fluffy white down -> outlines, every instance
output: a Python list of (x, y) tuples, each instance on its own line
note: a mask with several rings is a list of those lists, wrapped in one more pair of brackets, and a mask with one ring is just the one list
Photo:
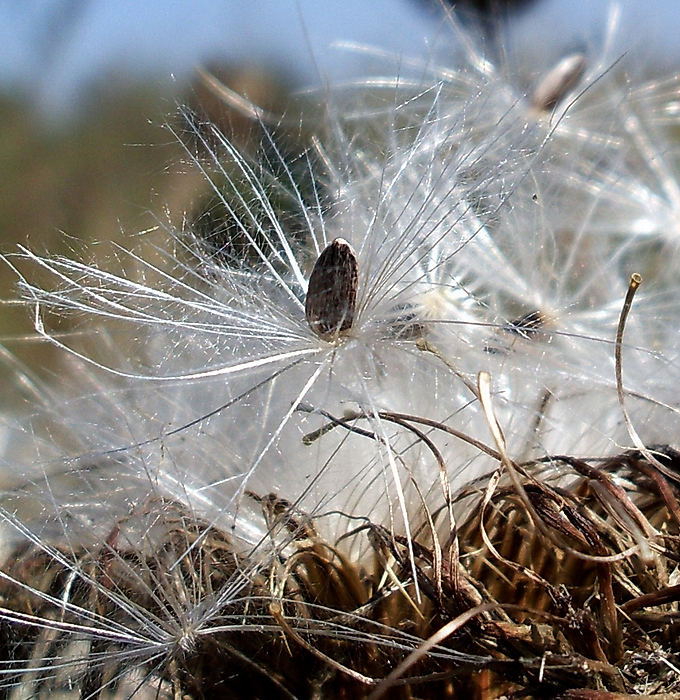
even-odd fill
[[(310, 147), (307, 173), (317, 190), (310, 202), (285, 158), (277, 160), (276, 186), (213, 127), (192, 123), (209, 156), (196, 162), (247, 245), (249, 255), (222, 261), (204, 254), (188, 232), (170, 232), (164, 264), (139, 263), (143, 273), (136, 280), (64, 258), (39, 257), (26, 250), (6, 260), (25, 271), (27, 261), (53, 276), (46, 289), (21, 278), (23, 293), (36, 311), (36, 331), (49, 337), (42, 320), (46, 311), (81, 315), (86, 341), (51, 338), (66, 354), (64, 387), (32, 384), (26, 415), (3, 419), (0, 470), (7, 537), (30, 537), (39, 543), (97, 549), (130, 512), (159, 497), (182, 503), (198, 517), (236, 537), (253, 562), (266, 561), (273, 548), (260, 500), (273, 493), (315, 519), (319, 534), (332, 542), (367, 519), (407, 538), (457, 490), (500, 465), (464, 435), (495, 449), (476, 387), (478, 372), (491, 373), (494, 407), (512, 457), (519, 461), (561, 454), (598, 457), (618, 453), (634, 444), (623, 418), (615, 377), (615, 343), (619, 318), (632, 272), (645, 273), (626, 328), (623, 351), (623, 393), (635, 429), (646, 445), (678, 442), (679, 316), (676, 174), (668, 118), (671, 103), (677, 104), (677, 81), (663, 81), (623, 91), (612, 72), (591, 68), (551, 114), (538, 114), (505, 74), (471, 53), (468, 66), (425, 72), (418, 85), (393, 80), (384, 112), (350, 109), (361, 102), (360, 88), (332, 96), (326, 122)], [(353, 328), (332, 343), (317, 337), (305, 322), (304, 302), (310, 271), (323, 248), (340, 235), (355, 249), (360, 274)], [(300, 230), (292, 235), (280, 218), (273, 192), (293, 209)]]

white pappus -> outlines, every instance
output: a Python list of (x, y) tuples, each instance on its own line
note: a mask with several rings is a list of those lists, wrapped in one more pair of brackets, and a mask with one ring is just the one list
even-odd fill
[[(215, 126), (186, 120), (203, 156), (186, 152), (224, 211), (230, 237), (217, 255), (188, 232), (169, 232), (169, 247), (154, 264), (132, 252), (116, 251), (140, 268), (135, 278), (69, 259), (41, 257), (26, 249), (5, 258), (18, 271), (22, 293), (34, 310), (37, 332), (64, 350), (71, 367), (62, 388), (20, 376), (34, 408), (2, 425), (3, 518), (10, 556), (27, 563), (0, 574), (8, 589), (35, 602), (30, 615), (7, 603), (0, 611), (2, 621), (32, 631), (34, 653), (0, 665), (8, 685), (33, 679), (35, 694), (72, 682), (89, 698), (105, 687), (113, 693), (167, 696), (183, 691), (209, 696), (228, 674), (206, 681), (188, 672), (191, 657), (210, 669), (213, 643), (241, 668), (260, 668), (257, 635), (281, 629), (281, 606), (299, 602), (285, 577), (300, 553), (301, 541), (329, 543), (335, 556), (367, 571), (374, 565), (383, 531), (408, 552), (407, 581), (415, 607), (424, 595), (416, 565), (423, 530), (433, 545), (433, 568), (442, 567), (442, 544), (456, 539), (452, 494), (500, 466), (478, 380), (480, 371), (492, 377), (492, 405), (511, 455), (520, 461), (558, 454), (607, 457), (635, 444), (621, 408), (622, 397), (638, 436), (647, 445), (671, 441), (677, 427), (677, 279), (646, 280), (632, 307), (623, 342), (617, 328), (639, 245), (634, 232), (604, 223), (617, 198), (651, 176), (637, 171), (643, 146), (629, 111), (660, 102), (637, 90), (601, 102), (615, 108), (608, 134), (578, 116), (580, 87), (615, 79), (615, 71), (590, 75), (581, 56), (559, 65), (531, 96), (518, 94), (495, 67), (470, 47), (467, 68), (426, 71), (420, 83), (380, 80), (332, 93), (325, 121), (298, 164), (288, 163), (265, 128), (263, 161), (244, 156)], [(419, 647), (417, 633), (361, 625), (359, 612), (352, 619), (325, 617), (318, 635), (357, 635), (405, 653)], [(51, 333), (45, 317), (53, 313), (82, 316), (85, 330), (71, 338)], [(668, 261), (647, 250), (644, 271), (661, 270)], [(41, 588), (28, 569), (40, 565), (54, 576)], [(380, 110), (354, 110), (364, 98), (390, 105)], [(51, 280), (40, 285), (30, 282), (27, 262)], [(623, 386), (617, 380), (617, 350), (623, 345)], [(289, 633), (308, 629), (302, 612)], [(239, 644), (240, 635), (254, 637), (253, 648)], [(354, 530), (372, 528), (373, 541)]]

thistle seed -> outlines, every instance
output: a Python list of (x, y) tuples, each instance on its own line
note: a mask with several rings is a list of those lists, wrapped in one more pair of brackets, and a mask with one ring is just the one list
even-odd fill
[(494, 338), (487, 342), (484, 348), (486, 352), (494, 354), (502, 354), (509, 351), (510, 347), (506, 341), (502, 339), (502, 334), (509, 334), (519, 336), (526, 340), (531, 340), (537, 337), (540, 332), (544, 331), (549, 322), (547, 316), (538, 310), (534, 310), (500, 327), (498, 332)]
[(347, 241), (341, 238), (335, 238), (321, 253), (311, 273), (305, 304), (306, 319), (313, 331), (323, 340), (333, 340), (352, 327), (355, 312), (358, 280), (358, 265), (355, 251)]
[(536, 310), (528, 313), (512, 321), (502, 328), (505, 330), (521, 336), (526, 339), (529, 339), (544, 328), (548, 322), (547, 317), (540, 311)]
[(542, 112), (551, 112), (579, 81), (585, 72), (587, 65), (587, 58), (582, 54), (573, 54), (560, 60), (539, 83), (534, 90), (531, 99), (532, 106)]

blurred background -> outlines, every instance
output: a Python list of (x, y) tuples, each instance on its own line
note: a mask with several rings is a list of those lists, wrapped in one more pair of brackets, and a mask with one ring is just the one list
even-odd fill
[[(427, 62), (436, 57), (454, 67), (456, 50), (446, 32), (443, 5), (430, 0), (95, 0), (0, 0), (0, 252), (10, 253), (21, 243), (40, 253), (68, 253), (90, 260), (97, 256), (98, 242), (117, 241), (130, 248), (142, 237), (152, 237), (160, 221), (180, 228), (195, 218), (205, 193), (200, 177), (190, 169), (180, 141), (163, 125), (177, 125), (177, 106), (185, 103), (224, 124), (231, 136), (245, 148), (251, 135), (248, 120), (219, 104), (197, 79), (196, 66), (205, 66), (238, 93), (271, 112), (286, 113), (301, 90), (375, 72), (395, 70), (401, 57)], [(521, 59), (530, 76), (533, 64), (543, 69), (568, 51), (597, 50), (604, 40), (611, 3), (604, 0), (460, 0), (454, 5), (461, 22), (474, 27), (492, 54), (501, 45)], [(622, 20), (615, 38), (615, 52), (629, 54), (644, 73), (670, 73), (680, 59), (680, 6), (676, 0), (621, 0)], [(13, 352), (21, 352), (32, 332), (26, 307), (8, 306), (0, 309), (0, 339)], [(4, 264), (0, 269), (0, 299), (12, 298), (16, 275)], [(391, 63), (373, 53), (338, 46), (341, 41), (368, 45), (395, 55)], [(54, 360), (42, 343), (30, 362), (50, 366)]]

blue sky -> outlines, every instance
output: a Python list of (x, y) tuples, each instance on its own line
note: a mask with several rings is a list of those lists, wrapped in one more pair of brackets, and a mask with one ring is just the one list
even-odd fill
[[(302, 84), (342, 78), (359, 70), (362, 55), (330, 47), (339, 40), (362, 42), (410, 57), (426, 57), (433, 43), (443, 43), (439, 17), (410, 0), (21, 0), (0, 0), (0, 86), (14, 87), (36, 96), (47, 111), (68, 111), (82, 88), (108, 71), (118, 75), (147, 76), (160, 82), (186, 78), (196, 64), (216, 57), (241, 64), (251, 61), (278, 67)], [(607, 0), (542, 0), (535, 11), (523, 16), (515, 25), (510, 44), (519, 49), (526, 46), (550, 53), (601, 42), (611, 2)], [(617, 51), (676, 64), (680, 61), (680, 3), (676, 0), (621, 0), (622, 20), (617, 36)], [(64, 6), (73, 9), (61, 26), (55, 20)]]

